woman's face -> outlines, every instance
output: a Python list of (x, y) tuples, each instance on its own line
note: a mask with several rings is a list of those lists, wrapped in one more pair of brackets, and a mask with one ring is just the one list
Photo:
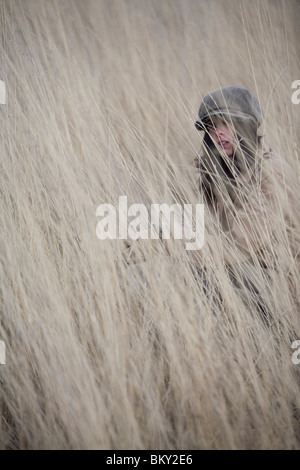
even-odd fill
[(211, 138), (214, 142), (217, 148), (221, 149), (225, 152), (227, 156), (232, 156), (234, 151), (234, 142), (236, 142), (236, 135), (233, 127), (220, 118), (215, 116), (211, 117), (212, 125), (209, 127), (208, 132)]

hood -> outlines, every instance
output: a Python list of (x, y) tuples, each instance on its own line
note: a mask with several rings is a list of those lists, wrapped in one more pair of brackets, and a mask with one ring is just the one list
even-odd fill
[(250, 91), (243, 87), (239, 86), (229, 86), (215, 91), (205, 96), (200, 106), (198, 114), (200, 120), (195, 122), (195, 127), (199, 130), (205, 130), (205, 125), (209, 117), (217, 115), (243, 119), (250, 119), (256, 122), (258, 127), (260, 126), (263, 120), (263, 114), (258, 100)]

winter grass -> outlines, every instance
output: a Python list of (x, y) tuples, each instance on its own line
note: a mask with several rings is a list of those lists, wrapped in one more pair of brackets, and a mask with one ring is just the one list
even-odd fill
[[(1, 390), (0, 448), (10, 449), (299, 449), (299, 367), (291, 362), (293, 340), (300, 339), (299, 314), (295, 294), (283, 272), (271, 287), (259, 268), (256, 275), (274, 316), (266, 323), (251, 300), (244, 302), (224, 270), (222, 237), (215, 230), (214, 221), (206, 216), (206, 241), (201, 260), (187, 251), (181, 241), (139, 240), (127, 246), (122, 240), (99, 240), (96, 236), (96, 207), (106, 201), (117, 206), (120, 194), (128, 196), (128, 203), (199, 202), (197, 175), (193, 162), (201, 146), (201, 139), (193, 125), (202, 96), (220, 86), (243, 85), (257, 94), (265, 111), (267, 141), (285, 157), (299, 177), (299, 110), (291, 101), (291, 83), (299, 77), (299, 4), (295, 1), (139, 1), (105, 0), (72, 1), (2, 0), (0, 6), (1, 28), (1, 78), (6, 83), (7, 105), (1, 105), (1, 322), (0, 339), (6, 342), (6, 365), (0, 366)], [(207, 292), (195, 270), (198, 263), (206, 265)], [(299, 272), (295, 267), (291, 281), (299, 297)]]

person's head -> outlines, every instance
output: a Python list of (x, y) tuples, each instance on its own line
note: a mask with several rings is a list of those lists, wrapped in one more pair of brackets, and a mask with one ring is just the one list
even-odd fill
[(237, 175), (245, 173), (254, 163), (260, 140), (258, 129), (263, 119), (262, 112), (258, 101), (254, 95), (246, 89), (242, 87), (233, 86), (217, 90), (204, 98), (199, 109), (199, 120), (195, 124), (197, 130), (204, 131), (203, 145), (206, 156), (202, 163), (202, 168), (206, 174), (208, 179), (216, 185), (218, 181), (217, 175), (223, 179), (230, 179), (233, 183)]
[(259, 103), (256, 97), (248, 90), (240, 86), (230, 86), (215, 91), (205, 97), (202, 102), (199, 109), (199, 120), (195, 122), (196, 129), (205, 132), (203, 141), (205, 149), (217, 152), (227, 161), (228, 156), (242, 173), (248, 166), (253, 164), (259, 143), (258, 129), (262, 122), (263, 118), (263, 114)]

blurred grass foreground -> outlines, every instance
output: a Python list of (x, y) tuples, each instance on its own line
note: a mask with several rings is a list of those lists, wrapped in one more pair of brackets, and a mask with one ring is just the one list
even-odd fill
[(208, 215), (205, 222), (206, 236), (202, 262), (205, 266), (205, 286), (197, 272), (197, 256), (191, 256), (180, 240), (138, 240), (127, 245), (123, 240), (99, 240), (96, 235), (98, 204), (109, 203), (117, 206), (119, 196), (127, 195), (129, 204), (186, 201), (193, 204), (200, 202), (194, 160), (201, 148), (201, 138), (193, 126), (202, 96), (220, 87), (239, 84), (253, 91), (260, 100), (265, 116), (265, 133), (268, 143), (283, 155), (299, 179), (299, 105), (291, 103), (292, 81), (300, 79), (300, 4), (295, 0), (186, 0), (52, 0), (0, 0), (1, 41), (0, 78), (6, 85), (6, 104), (1, 104), (1, 214), (1, 302), (0, 339), (6, 345), (6, 364), (0, 364), (0, 449), (300, 449), (300, 366), (292, 362), (292, 342), (300, 338), (299, 319), (299, 270), (295, 267), (287, 278), (281, 271), (270, 286), (258, 268), (257, 275), (271, 315), (267, 322), (258, 312), (255, 303), (240, 296), (224, 269), (222, 244)]

